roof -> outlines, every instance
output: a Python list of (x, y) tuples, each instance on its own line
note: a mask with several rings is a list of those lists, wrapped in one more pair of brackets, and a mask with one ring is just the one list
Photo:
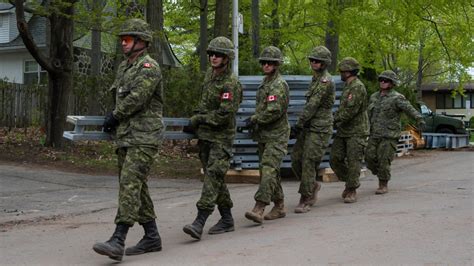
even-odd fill
[(2, 11), (9, 10), (14, 8), (14, 6), (9, 3), (0, 3), (0, 11)]
[[(38, 16), (34, 16), (28, 21), (28, 26), (32, 35), (34, 40), (38, 47), (44, 47), (46, 44), (46, 18)], [(23, 40), (19, 34), (17, 37), (10, 42), (6, 43), (0, 43), (0, 51), (11, 50), (15, 50), (21, 48), (26, 49), (24, 45)]]
[[(436, 83), (422, 84), (421, 89), (423, 91), (450, 91), (458, 88), (460, 83), (456, 83), (452, 82), (450, 83)], [(474, 81), (469, 81), (471, 82), (465, 83), (463, 85), (463, 89), (467, 91), (474, 91)]]

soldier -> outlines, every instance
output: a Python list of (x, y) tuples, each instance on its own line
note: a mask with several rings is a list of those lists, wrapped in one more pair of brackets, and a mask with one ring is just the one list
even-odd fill
[(201, 197), (196, 205), (198, 211), (197, 216), (193, 223), (184, 226), (183, 231), (196, 239), (201, 239), (203, 228), (208, 217), (213, 211), (216, 203), (222, 218), (209, 230), (208, 234), (217, 234), (234, 231), (234, 222), (231, 212), (233, 205), (228, 189), (224, 181), (225, 174), (229, 168), (232, 151), (232, 146), (235, 134), (236, 121), (235, 117), (242, 99), (242, 89), (237, 77), (231, 71), (231, 61), (234, 57), (234, 47), (231, 41), (225, 37), (217, 37), (209, 43), (207, 50), (211, 67), (206, 73), (200, 102), (197, 114), (191, 117), (192, 127), (197, 130), (198, 142), (200, 150), (199, 155), (204, 171), (204, 182)]
[(321, 186), (320, 184), (316, 182), (317, 171), (328, 144), (328, 142), (332, 134), (332, 126), (333, 120), (332, 109), (335, 99), (335, 85), (326, 67), (331, 64), (331, 53), (325, 46), (316, 46), (308, 57), (313, 73), (312, 81), (306, 94), (306, 103), (302, 112), (297, 121), (296, 125), (292, 128), (292, 132), (297, 139), (291, 155), (292, 161), (292, 169), (296, 176), (301, 179), (299, 190), (301, 197), (299, 203), (295, 209), (295, 213), (307, 213), (317, 200), (317, 193)]
[(379, 182), (379, 187), (374, 194), (384, 194), (388, 192), (387, 184), (391, 177), (390, 170), (390, 166), (395, 154), (397, 145), (401, 130), (400, 123), (401, 113), (403, 112), (417, 121), (418, 128), (423, 129), (425, 123), (421, 115), (402, 94), (392, 90), (399, 82), (397, 75), (392, 70), (382, 71), (378, 78), (380, 91), (372, 94), (369, 101), (368, 112), (370, 124), (370, 134), (365, 159), (367, 166), (373, 174), (378, 176)]
[(369, 133), (367, 109), (367, 93), (364, 85), (358, 78), (358, 73), (360, 69), (360, 64), (353, 57), (345, 57), (339, 64), (339, 69), (341, 78), (345, 83), (342, 95), (340, 99), (340, 106), (335, 114), (334, 125), (337, 132), (332, 143), (330, 164), (333, 170), (340, 180), (345, 181), (345, 189), (342, 194), (345, 203), (352, 203), (356, 202), (356, 189), (360, 186), (359, 179), (361, 166), (364, 156), (364, 150), (367, 144), (367, 137)]
[(147, 54), (147, 48), (152, 40), (152, 33), (147, 23), (140, 19), (129, 19), (124, 23), (119, 35), (121, 39), (122, 50), (127, 58), (119, 66), (115, 80), (110, 89), (115, 95), (115, 106), (114, 111), (106, 115), (103, 126), (105, 132), (114, 133), (117, 148), (119, 175), (119, 196), (117, 213), (115, 218), (116, 228), (111, 238), (107, 242), (94, 244), (93, 249), (99, 254), (108, 256), (113, 260), (121, 261), (124, 251), (124, 242), (129, 229), (136, 222), (143, 226), (145, 233), (144, 237), (134, 246), (126, 249), (125, 255), (133, 255), (162, 250), (161, 240), (155, 221), (156, 217), (152, 200), (150, 196), (147, 184), (147, 176), (160, 147), (164, 126), (162, 120), (163, 95), (162, 74), (158, 63)]
[[(283, 62), (281, 52), (277, 47), (269, 46), (262, 51), (259, 61), (265, 76), (258, 89), (256, 100), (256, 107), (255, 114), (250, 117), (247, 121), (247, 127), (253, 128), (252, 137), (258, 144), (260, 180), (259, 188), (254, 197), (256, 201), (256, 203), (252, 211), (246, 212), (245, 217), (257, 223), (262, 223), (263, 219), (270, 220), (285, 217), (286, 213), (284, 205), (284, 196), (281, 184), (280, 167), (283, 158), (287, 152), (287, 148), (290, 131), (290, 127), (288, 121), (287, 111), (289, 100), (289, 88), (287, 83), (281, 76), (278, 69), (279, 65)], [(270, 212), (263, 218), (264, 207), (274, 201), (274, 206)]]

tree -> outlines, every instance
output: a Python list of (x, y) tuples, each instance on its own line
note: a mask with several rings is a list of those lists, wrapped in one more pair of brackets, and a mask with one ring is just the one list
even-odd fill
[(251, 22), (252, 44), (252, 54), (254, 58), (258, 58), (260, 54), (260, 19), (259, 0), (252, 0), (251, 9), (251, 18), (252, 16)]
[(230, 10), (230, 0), (219, 0), (217, 1), (216, 2), (216, 6), (214, 24), (214, 37), (222, 36), (227, 37), (229, 37), (229, 32)]
[[(73, 41), (74, 23), (73, 19), (74, 11), (74, 5), (78, 0), (63, 0), (49, 1), (45, 0), (39, 5), (32, 4), (30, 8), (25, 8), (25, 0), (16, 0), (12, 3), (16, 8), (16, 12), (17, 24), (20, 35), (26, 47), (31, 54), (42, 68), (48, 72), (48, 101), (46, 113), (46, 146), (57, 147), (62, 147), (62, 138), (68, 103), (68, 97), (72, 89), (73, 79), (72, 73), (73, 69)], [(45, 16), (49, 22), (49, 55), (45, 55), (40, 51), (33, 38), (25, 18), (25, 9), (37, 15)]]
[(163, 8), (163, 4), (162, 0), (147, 0), (146, 13), (147, 14), (146, 18), (151, 28), (154, 33), (154, 40), (149, 50), (152, 57), (163, 67), (163, 59), (162, 55), (163, 53), (162, 48), (165, 42), (164, 31), (164, 21)]
[(206, 71), (207, 67), (208, 58), (207, 56), (206, 49), (208, 41), (208, 34), (207, 30), (208, 24), (208, 1), (206, 0), (199, 0), (200, 2), (199, 11), (200, 9), (200, 27), (199, 44), (199, 48), (200, 68), (201, 71)]

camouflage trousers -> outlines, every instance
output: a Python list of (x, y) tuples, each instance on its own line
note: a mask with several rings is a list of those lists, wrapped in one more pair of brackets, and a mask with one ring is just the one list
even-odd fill
[(156, 149), (144, 147), (125, 147), (117, 149), (119, 173), (119, 203), (117, 213), (115, 219), (115, 223), (122, 223), (132, 225), (136, 222), (141, 223), (145, 223), (156, 218), (153, 202), (150, 196), (147, 184), (147, 178), (150, 168), (153, 163), (158, 150)]
[(366, 152), (365, 159), (367, 166), (375, 176), (376, 174), (379, 180), (390, 180), (391, 176), (390, 169), (391, 163), (394, 158), (398, 141), (397, 139), (387, 138), (369, 138), (368, 144)]
[(359, 180), (360, 172), (364, 155), (364, 151), (367, 144), (367, 139), (365, 136), (343, 137), (338, 137), (336, 136), (333, 141), (331, 149), (330, 160), (330, 166), (339, 179), (343, 180), (346, 184), (346, 188), (358, 188), (360, 185)]
[(224, 181), (224, 177), (230, 166), (231, 152), (232, 143), (224, 143), (212, 142), (204, 140), (199, 140), (198, 143), (200, 150), (199, 155), (204, 171), (204, 181), (201, 196), (196, 205), (198, 209), (213, 211), (215, 204), (222, 208), (232, 208), (233, 206), (229, 191)]
[(287, 150), (288, 142), (286, 141), (278, 141), (263, 143), (258, 143), (260, 182), (259, 187), (254, 197), (256, 201), (264, 202), (267, 205), (273, 202), (284, 199), (283, 189), (281, 185), (280, 166), (284, 156), (287, 154)]
[(303, 196), (311, 196), (314, 185), (316, 181), (317, 173), (319, 166), (327, 148), (329, 139), (331, 135), (330, 133), (322, 133), (305, 130), (298, 137), (291, 153), (292, 169), (295, 175), (301, 180), (299, 190), (298, 192)]

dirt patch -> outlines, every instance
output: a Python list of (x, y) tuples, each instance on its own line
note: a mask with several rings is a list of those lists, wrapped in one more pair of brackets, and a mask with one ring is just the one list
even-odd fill
[[(34, 168), (51, 169), (63, 171), (93, 175), (117, 175), (117, 158), (115, 152), (115, 147), (112, 142), (102, 141), (93, 141), (67, 142), (62, 149), (55, 149), (44, 146), (44, 133), (40, 128), (13, 129), (9, 130), (4, 128), (0, 130), (0, 162), (16, 165), (27, 165)], [(164, 141), (159, 154), (153, 167), (150, 174), (150, 178), (158, 178), (162, 177), (171, 178), (188, 178), (199, 177), (200, 164), (197, 157), (197, 151), (196, 142), (184, 140), (180, 141)]]

